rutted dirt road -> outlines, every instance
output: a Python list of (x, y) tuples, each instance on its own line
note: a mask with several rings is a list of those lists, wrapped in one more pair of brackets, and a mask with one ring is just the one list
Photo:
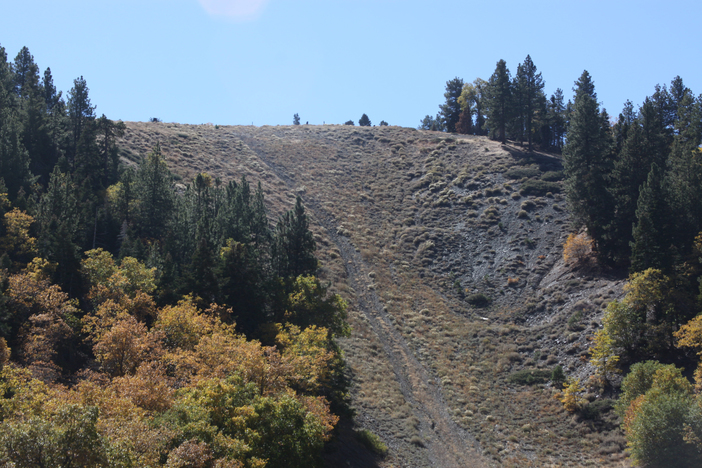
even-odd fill
[[(346, 271), (348, 283), (356, 293), (354, 306), (362, 313), (380, 342), (392, 369), (405, 401), (411, 405), (414, 415), (419, 422), (419, 430), (431, 466), (438, 468), (461, 468), (470, 467), (479, 468), (488, 466), (482, 455), (476, 440), (452, 420), (447, 406), (438, 387), (438, 382), (416, 358), (405, 340), (390, 321), (375, 290), (368, 287), (368, 272), (372, 271), (357, 250), (346, 237), (338, 234), (339, 227), (332, 216), (327, 213), (318, 201), (310, 197), (305, 197), (304, 202), (311, 214), (326, 231), (328, 236), (339, 249)], [(288, 184), (291, 190), (295, 188), (294, 182), (287, 176), (286, 172), (267, 157), (265, 152), (258, 151), (255, 140), (242, 139), (277, 176)], [(389, 441), (389, 446), (402, 446), (398, 441)]]

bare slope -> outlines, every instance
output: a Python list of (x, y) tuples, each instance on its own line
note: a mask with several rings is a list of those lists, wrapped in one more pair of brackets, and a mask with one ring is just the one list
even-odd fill
[[(353, 381), (352, 395), (357, 424), (379, 434), (392, 450), (387, 459), (370, 462), (346, 442), (329, 455), (329, 465), (365, 466), (458, 467), (473, 466), (620, 465), (624, 440), (613, 427), (611, 412), (587, 421), (564, 413), (549, 383), (527, 386), (511, 382), (510, 375), (521, 369), (550, 369), (560, 363), (568, 374), (588, 378), (587, 346), (607, 301), (621, 295), (621, 282), (598, 274), (572, 270), (561, 263), (561, 247), (569, 227), (559, 180), (560, 159), (544, 154), (530, 154), (480, 137), (464, 137), (392, 127), (306, 126), (280, 127), (224, 127), (132, 122), (121, 144), (124, 157), (135, 161), (158, 142), (173, 170), (187, 180), (203, 170), (227, 180), (245, 175), (252, 182), (262, 181), (272, 218), (291, 207), (296, 193), (302, 196), (309, 210), (322, 261), (322, 274), (350, 302), (353, 334), (342, 342)], [(472, 307), (482, 299), (489, 302), (485, 308)]]

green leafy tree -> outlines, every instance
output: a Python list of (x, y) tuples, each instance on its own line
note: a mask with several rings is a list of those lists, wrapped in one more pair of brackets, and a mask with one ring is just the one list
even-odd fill
[(487, 97), (486, 93), (489, 84), (484, 80), (480, 78), (476, 78), (473, 82), (464, 84), (463, 89), (459, 98), (459, 102), (463, 113), (469, 108), (471, 115), (475, 115), (473, 131), (476, 135), (485, 135), (485, 129)]
[(682, 374), (680, 369), (673, 366), (663, 366), (654, 372), (650, 389), (633, 400), (627, 409), (624, 421), (624, 427), (632, 459), (638, 464), (653, 467), (682, 467), (697, 466), (702, 462), (702, 458), (694, 445), (688, 442), (685, 428), (690, 426), (693, 404), (691, 385)]

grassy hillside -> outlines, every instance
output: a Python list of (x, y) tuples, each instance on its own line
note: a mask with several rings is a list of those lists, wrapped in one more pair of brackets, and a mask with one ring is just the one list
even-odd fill
[(561, 161), (553, 155), (530, 153), (480, 137), (450, 135), (395, 127), (316, 126), (260, 127), (193, 126), (162, 123), (129, 123), (120, 144), (122, 157), (135, 163), (158, 142), (172, 170), (186, 182), (203, 170), (226, 181), (246, 175), (250, 182), (263, 184), (272, 220), (294, 204), (294, 193), (302, 196), (310, 214), (322, 264), (322, 275), (350, 304), (351, 337), (342, 341), (350, 374), (356, 429), (365, 428), (380, 436), (390, 449), (387, 457), (373, 459), (345, 428), (339, 441), (329, 449), (329, 467), (350, 461), (350, 466), (414, 467), (547, 466), (625, 466), (624, 440), (606, 398), (592, 390), (585, 416), (572, 416), (554, 396), (562, 387), (550, 382), (550, 371), (560, 364), (567, 375), (586, 381), (592, 372), (587, 362), (589, 342), (607, 302), (622, 295), (622, 279), (608, 276), (589, 265), (564, 265), (561, 247), (571, 229), (562, 192)]

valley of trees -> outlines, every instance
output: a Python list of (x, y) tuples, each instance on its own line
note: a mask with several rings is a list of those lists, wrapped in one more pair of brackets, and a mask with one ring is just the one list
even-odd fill
[(27, 47), (11, 62), (0, 46), (0, 375), (0, 466), (311, 467), (320, 464), (321, 451), (339, 417), (348, 411), (341, 353), (333, 338), (347, 335), (346, 303), (317, 278), (318, 262), (305, 208), (298, 196), (296, 205), (271, 227), (261, 187), (253, 188), (246, 179), (224, 182), (202, 173), (179, 190), (158, 145), (135, 168), (120, 164), (115, 139), (125, 131), (123, 123), (96, 116), (85, 80), (78, 77), (66, 97), (54, 88), (50, 68), (41, 75)]
[[(252, 186), (246, 178), (226, 182), (201, 172), (188, 185), (177, 184), (158, 145), (134, 167), (121, 163), (116, 142), (126, 126), (95, 113), (86, 81), (80, 76), (65, 96), (54, 87), (50, 68), (42, 73), (26, 47), (11, 61), (0, 46), (0, 452), (0, 466), (318, 467), (321, 453), (340, 417), (349, 413), (343, 358), (334, 338), (349, 335), (345, 301), (319, 279), (315, 242), (301, 198), (273, 224), (268, 215), (261, 185)], [(587, 382), (567, 378), (561, 400), (568, 411), (581, 412), (583, 385), (619, 398), (615, 410), (621, 415), (633, 462), (646, 466), (692, 466), (702, 462), (702, 210), (702, 101), (676, 77), (669, 85), (658, 86), (637, 110), (630, 101), (614, 121), (598, 104), (593, 79), (586, 71), (575, 83), (574, 98), (566, 104), (562, 89), (546, 98), (542, 76), (528, 55), (513, 78), (502, 59), (489, 80), (449, 80), (439, 114), (422, 119), (421, 129), (485, 136), (506, 143), (508, 139), (533, 150), (562, 154), (568, 208), (577, 231), (565, 244), (565, 257), (579, 269), (629, 277), (624, 298), (609, 303), (589, 355), (597, 374)], [(359, 126), (372, 126), (368, 115), (362, 114)]]

